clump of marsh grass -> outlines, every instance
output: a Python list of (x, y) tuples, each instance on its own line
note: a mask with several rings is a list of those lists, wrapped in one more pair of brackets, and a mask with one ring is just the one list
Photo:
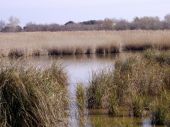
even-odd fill
[(133, 96), (132, 103), (132, 108), (133, 116), (136, 117), (142, 117), (144, 109), (143, 100), (140, 96), (135, 96), (134, 98)]
[(163, 80), (165, 84), (165, 86), (169, 91), (170, 89), (170, 77), (169, 79), (170, 75), (170, 67), (166, 67), (165, 72), (164, 70), (164, 75)]
[(166, 88), (170, 88), (170, 79), (167, 77), (170, 77), (170, 66), (169, 68), (170, 62), (170, 52), (168, 51), (164, 52), (166, 51), (159, 52), (161, 51), (151, 50), (147, 50), (149, 51), (144, 52), (144, 58), (148, 59), (150, 61), (155, 62), (161, 64), (159, 65), (163, 68), (162, 72), (163, 70), (163, 76), (164, 74), (163, 79), (164, 83), (166, 87)]
[(76, 48), (75, 52), (75, 56), (76, 55), (84, 54), (84, 50), (81, 48)]
[(34, 127), (41, 126), (39, 127), (59, 126), (63, 121), (66, 104), (67, 100), (66, 89), (66, 77), (64, 73), (61, 73), (61, 68), (54, 64), (47, 69), (42, 70), (32, 67), (27, 67), (17, 64), (8, 64), (4, 65), (2, 62), (0, 70), (0, 104), (1, 102), (0, 111), (0, 122), (2, 126), (7, 127), (11, 126), (12, 127), (23, 127), (23, 126), (27, 127), (31, 126)]
[(65, 55), (74, 55), (74, 49), (68, 48), (62, 48), (64, 49), (58, 48), (49, 48), (48, 51), (48, 55), (51, 56)]
[(155, 107), (152, 113), (152, 124), (159, 125), (164, 125), (166, 121), (167, 113), (168, 109), (164, 106), (162, 105), (159, 105), (155, 106)]
[(102, 47), (97, 47), (96, 50), (96, 54), (105, 54), (105, 49)]
[(93, 73), (93, 77), (91, 82), (90, 83), (90, 87), (88, 87), (87, 92), (88, 103), (88, 107), (94, 109), (105, 109), (108, 113), (109, 115), (113, 116), (117, 116), (118, 114), (118, 109), (119, 105), (118, 102), (117, 89), (115, 85), (114, 84), (113, 79), (113, 75), (112, 71), (113, 69), (112, 67), (110, 68), (108, 70), (108, 68), (97, 73)]
[(158, 105), (156, 106), (155, 106), (152, 112), (152, 124), (159, 125), (164, 125), (166, 123), (168, 111), (169, 111), (167, 107), (162, 105)]
[(170, 50), (170, 46), (169, 42), (165, 42), (167, 43), (157, 43), (153, 45), (155, 47), (153, 48), (161, 51), (165, 51)]
[(101, 108), (101, 104), (102, 106), (101, 101), (103, 91), (102, 90), (102, 85), (100, 89), (100, 86), (98, 84), (93, 81), (89, 88), (88, 88), (87, 92), (88, 104), (88, 108), (93, 109), (97, 108)]
[(123, 51), (143, 51), (149, 49), (153, 48), (152, 47), (152, 45), (150, 44), (146, 44), (148, 43), (144, 44), (146, 43), (142, 44), (125, 44), (123, 47)]
[(0, 59), (1, 58), (5, 57), (6, 56), (3, 51), (2, 49), (0, 49), (1, 50), (2, 50), (1, 52), (0, 50)]
[(160, 53), (159, 55), (155, 56), (155, 60), (160, 63), (166, 64), (170, 65), (170, 52), (168, 53)]
[(120, 51), (120, 47), (116, 46), (110, 46), (109, 51), (109, 53), (112, 53), (110, 54), (115, 53), (119, 53)]
[[(164, 76), (164, 69), (166, 68), (162, 68), (159, 63), (153, 61), (149, 61), (140, 56), (136, 56), (128, 58), (128, 60), (120, 61), (115, 65), (115, 75), (116, 81), (120, 81), (125, 83), (123, 84), (126, 84), (128, 92), (133, 95), (133, 94), (138, 93), (142, 95), (151, 95), (149, 96), (159, 95), (159, 92), (163, 90), (164, 86), (164, 81), (163, 83), (162, 79)], [(121, 84), (118, 82), (114, 82), (118, 85)], [(122, 80), (124, 81), (121, 81)]]
[(168, 100), (169, 101), (166, 94), (168, 93), (165, 91), (163, 92), (162, 93), (160, 97), (154, 99), (153, 103), (151, 105), (152, 117), (151, 121), (152, 119), (152, 124), (161, 125), (165, 125), (167, 121), (168, 115), (170, 113), (169, 108), (170, 108), (168, 103), (167, 105)]
[(82, 84), (78, 84), (76, 90), (76, 95), (77, 101), (76, 101), (78, 106), (79, 112), (80, 110), (80, 116), (82, 114), (83, 116), (84, 112), (84, 111), (86, 107), (86, 100), (85, 89)]
[(166, 64), (170, 65), (170, 51), (163, 51), (159, 52), (161, 51), (151, 50), (146, 50), (148, 51), (144, 52), (144, 57), (150, 60), (151, 61), (155, 61), (160, 63), (161, 64)]
[(87, 90), (87, 96), (88, 104), (88, 108), (93, 109), (97, 108), (98, 109), (108, 107), (108, 93), (109, 89), (107, 88), (110, 88), (106, 85), (111, 84), (112, 78), (111, 78), (112, 76), (107, 73), (106, 73), (103, 71), (99, 72), (101, 73), (93, 73), (92, 80), (90, 83), (90, 85)]
[(94, 52), (91, 48), (87, 48), (85, 52), (86, 55), (94, 54)]
[(32, 54), (32, 56), (41, 56), (41, 51), (39, 50), (34, 50)]
[(119, 53), (120, 51), (120, 47), (115, 45), (111, 45), (109, 46), (98, 46), (96, 49), (96, 54), (103, 54), (107, 55), (110, 54)]
[[(91, 108), (95, 108), (93, 109), (100, 108), (106, 109), (110, 112), (107, 113), (113, 114), (113, 116), (120, 113), (120, 112), (117, 107), (123, 107), (129, 109), (129, 111), (133, 113), (133, 116), (138, 117), (142, 117), (145, 112), (153, 112), (151, 107), (150, 106), (152, 101), (156, 98), (160, 96), (161, 96), (162, 92), (163, 92), (169, 88), (169, 64), (166, 63), (168, 62), (161, 62), (151, 55), (156, 53), (152, 52), (145, 55), (137, 55), (131, 56), (125, 59), (120, 59), (116, 60), (115, 67), (116, 68), (112, 70), (104, 73), (102, 72), (98, 74), (93, 76), (92, 80), (89, 87), (87, 91), (88, 103), (88, 107)], [(167, 106), (169, 104), (165, 103), (163, 103)], [(161, 56), (157, 55), (155, 56), (159, 57)], [(154, 118), (157, 119), (157, 117)], [(107, 103), (104, 102), (106, 101)], [(158, 111), (153, 111), (156, 112)]]
[(8, 54), (9, 57), (14, 58), (23, 57), (24, 55), (24, 51), (20, 49), (11, 49)]
[(61, 51), (62, 55), (74, 55), (75, 54), (74, 49), (70, 48), (63, 48)]
[[(124, 61), (118, 60), (117, 61), (115, 64), (115, 69), (113, 73), (113, 83), (116, 89), (117, 93), (116, 93), (117, 95), (119, 104), (121, 104), (129, 102), (129, 99), (128, 99), (130, 95), (129, 90), (130, 92), (129, 85), (129, 80), (128, 80), (131, 75), (132, 75), (132, 71), (134, 64), (137, 61), (133, 58), (130, 58)], [(126, 100), (127, 102), (124, 101)]]
[(51, 56), (57, 55), (61, 55), (63, 53), (57, 48), (49, 48), (48, 51), (48, 55)]
[(112, 93), (110, 93), (109, 99), (108, 110), (108, 114), (112, 116), (118, 116), (119, 111), (118, 113), (119, 110), (118, 107), (119, 107), (117, 99), (116, 93), (112, 91)]
[[(115, 66), (116, 70), (115, 68), (114, 78), (115, 84), (119, 86), (123, 92), (120, 91), (121, 94), (119, 94), (118, 98), (123, 98), (120, 100), (130, 100), (125, 102), (124, 103), (128, 104), (129, 102), (132, 104), (131, 109), (133, 112), (134, 116), (139, 117), (141, 117), (143, 112), (146, 108), (149, 109), (149, 102), (145, 99), (143, 98), (152, 98), (152, 100), (157, 97), (161, 95), (161, 94), (166, 88), (169, 79), (166, 72), (168, 70), (168, 66), (167, 64), (163, 65), (158, 62), (160, 61), (154, 60), (149, 60), (140, 56), (136, 56), (138, 57), (127, 58), (129, 59), (124, 61), (119, 61)], [(123, 84), (124, 86), (120, 85)]]
[(79, 122), (80, 126), (84, 126), (86, 119), (85, 120), (86, 108), (86, 97), (85, 93), (86, 93), (84, 86), (83, 88), (83, 83), (82, 85), (81, 83), (77, 85), (76, 92), (76, 100), (78, 108), (78, 111), (80, 123)]

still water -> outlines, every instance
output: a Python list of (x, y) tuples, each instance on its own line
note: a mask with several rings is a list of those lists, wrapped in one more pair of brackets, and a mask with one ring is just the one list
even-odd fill
[(78, 109), (77, 110), (76, 99), (76, 90), (77, 84), (81, 83), (84, 87), (88, 87), (89, 81), (91, 80), (92, 76), (92, 72), (99, 72), (102, 70), (106, 70), (111, 68), (115, 69), (114, 68), (115, 57), (119, 57), (117, 56), (74, 56), (54, 57), (48, 57), (44, 56), (42, 57), (31, 57), (23, 60), (25, 60), (28, 64), (29, 62), (32, 64), (39, 67), (48, 67), (49, 64), (55, 61), (63, 65), (64, 69), (68, 76), (69, 83), (68, 90), (70, 101), (69, 108), (69, 117), (68, 126), (71, 127), (156, 127), (151, 125), (151, 122), (149, 118), (144, 118), (140, 119), (129, 117), (111, 117), (106, 114), (98, 113), (94, 113), (92, 114), (87, 111), (85, 116), (83, 118), (79, 118)]

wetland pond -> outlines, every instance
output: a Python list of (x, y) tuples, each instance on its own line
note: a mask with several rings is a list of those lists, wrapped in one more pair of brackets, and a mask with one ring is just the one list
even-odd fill
[(24, 60), (29, 62), (36, 66), (43, 67), (47, 66), (54, 61), (61, 63), (65, 70), (68, 76), (69, 85), (68, 88), (69, 97), (71, 102), (70, 101), (69, 108), (69, 117), (68, 126), (71, 127), (159, 127), (157, 126), (152, 126), (151, 123), (150, 118), (142, 118), (124, 117), (112, 117), (101, 111), (88, 111), (88, 109), (83, 119), (83, 123), (80, 117), (79, 119), (78, 111), (76, 103), (76, 90), (77, 84), (81, 83), (84, 87), (88, 87), (88, 85), (92, 77), (92, 72), (99, 72), (102, 70), (106, 70), (110, 68), (114, 68), (115, 57), (118, 57), (116, 56), (97, 56), (93, 55), (91, 56), (74, 56), (54, 57), (43, 56), (39, 57), (32, 57), (24, 58)]

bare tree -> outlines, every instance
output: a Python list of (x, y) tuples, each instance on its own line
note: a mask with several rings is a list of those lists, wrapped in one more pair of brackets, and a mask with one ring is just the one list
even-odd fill
[(163, 28), (166, 29), (170, 29), (170, 14), (167, 14), (164, 18), (163, 24)]
[(16, 17), (11, 16), (8, 20), (9, 21), (8, 26), (14, 27), (19, 26), (20, 20)]
[(164, 21), (170, 23), (170, 14), (168, 14), (164, 17)]
[(0, 31), (5, 32), (21, 32), (22, 31), (22, 27), (20, 26), (19, 25), (20, 22), (18, 18), (14, 17), (11, 16), (8, 21), (8, 24), (4, 26), (6, 27), (2, 28), (2, 30)]
[(126, 20), (123, 19), (118, 21), (117, 22), (115, 26), (115, 29), (118, 30), (125, 30), (129, 29), (129, 22)]
[(142, 18), (136, 17), (132, 23), (131, 22), (131, 27), (133, 27), (135, 29), (161, 29), (161, 23), (159, 18), (157, 17), (140, 17)]
[(114, 24), (112, 20), (107, 18), (106, 18), (103, 23), (104, 28), (108, 30), (112, 30), (114, 26)]
[(0, 32), (5, 26), (5, 22), (2, 20), (0, 20)]

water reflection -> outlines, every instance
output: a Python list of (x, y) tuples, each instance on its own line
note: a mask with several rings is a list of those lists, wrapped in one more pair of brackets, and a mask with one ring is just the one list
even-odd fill
[(142, 125), (143, 123), (143, 127), (152, 127), (150, 118), (146, 118), (144, 119)]
[(85, 115), (84, 118), (80, 118), (78, 112), (78, 110), (76, 102), (76, 88), (78, 83), (82, 83), (85, 87), (88, 85), (90, 80), (91, 80), (92, 76), (92, 71), (96, 71), (94, 72), (101, 70), (105, 68), (110, 68), (114, 63), (114, 59), (102, 58), (92, 56), (85, 59), (83, 58), (84, 59), (78, 58), (80, 59), (75, 59), (75, 61), (71, 61), (66, 63), (66, 62), (64, 63), (65, 67), (66, 70), (69, 78), (69, 84), (68, 90), (70, 94), (70, 98), (71, 102), (69, 108), (70, 112), (69, 117), (69, 127), (76, 127), (83, 126), (90, 127), (90, 126), (87, 115), (86, 117)]

